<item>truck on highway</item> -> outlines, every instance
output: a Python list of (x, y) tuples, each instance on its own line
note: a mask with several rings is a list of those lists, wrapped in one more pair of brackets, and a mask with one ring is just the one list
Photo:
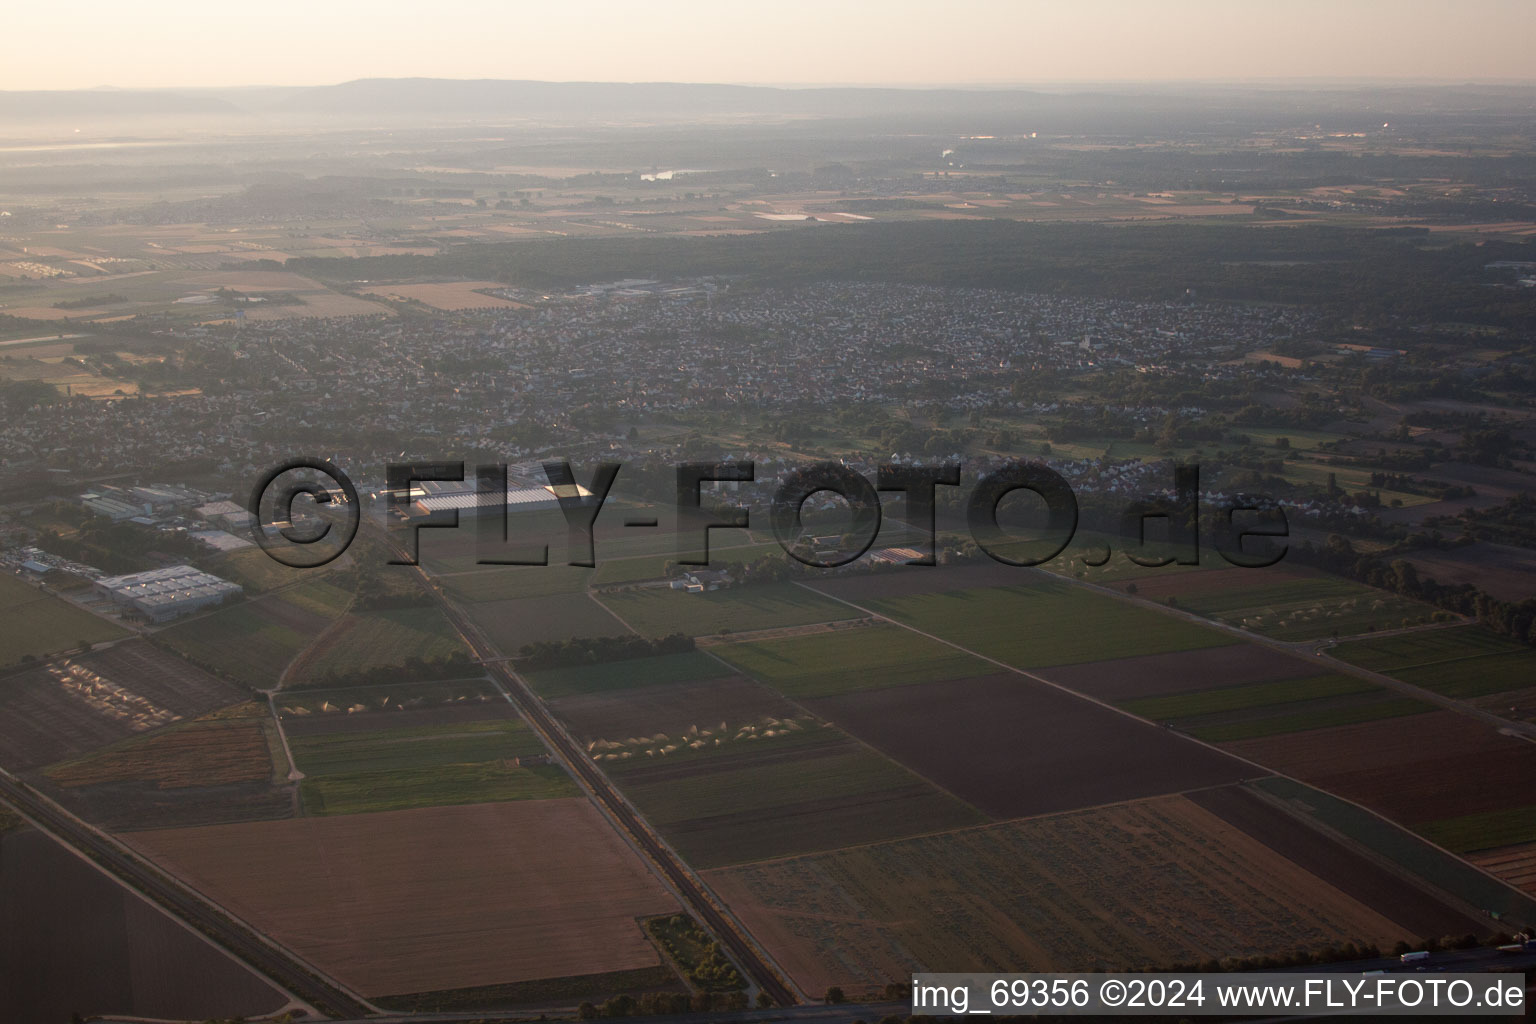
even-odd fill
[(1401, 963), (1412, 963), (1424, 961), (1429, 959), (1431, 954), (1427, 951), (1414, 951), (1401, 954), (1400, 959)]

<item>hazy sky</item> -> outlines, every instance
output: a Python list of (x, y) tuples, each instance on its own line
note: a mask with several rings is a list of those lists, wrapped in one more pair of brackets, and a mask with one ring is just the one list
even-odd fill
[(417, 76), (619, 81), (692, 81), (793, 84), (936, 84), (1071, 81), (1308, 78), (1536, 79), (1536, 0), (931, 0), (773, 0), (748, 4), (739, 0), (465, 0), (443, 3), (341, 0), (75, 0), (69, 3), (23, 0), (6, 7), (0, 89), (332, 83), (360, 77)]

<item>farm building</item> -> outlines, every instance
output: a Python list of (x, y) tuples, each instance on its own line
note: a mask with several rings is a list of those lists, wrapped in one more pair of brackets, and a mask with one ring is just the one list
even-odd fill
[(121, 606), (133, 609), (154, 622), (162, 622), (241, 594), (244, 590), (238, 585), (185, 564), (160, 569), (97, 580), (94, 586), (96, 591)]

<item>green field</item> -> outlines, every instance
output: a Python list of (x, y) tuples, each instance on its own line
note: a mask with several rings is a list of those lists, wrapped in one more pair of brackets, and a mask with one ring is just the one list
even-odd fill
[[(1183, 731), (1208, 742), (1230, 742), (1423, 713), (1437, 710), (1437, 706), (1405, 697), (1383, 696), (1362, 702), (1336, 705), (1323, 701), (1313, 708), (1225, 723), (1204, 725), (1189, 723), (1179, 726)], [(1296, 705), (1285, 705), (1289, 709)]]
[(1435, 821), (1418, 826), (1418, 831), (1437, 844), (1458, 853), (1466, 853), (1517, 844), (1536, 842), (1536, 803), (1523, 806)]
[(1040, 579), (1021, 585), (875, 599), (864, 603), (885, 615), (985, 655), (1025, 669), (1228, 645), (1239, 641), (1220, 632), (1064, 582)]
[(323, 620), (316, 621), (307, 630), (275, 617), (265, 606), (271, 598), (237, 605), (160, 632), (158, 638), (193, 661), (253, 687), (264, 688), (275, 686), (289, 663), (327, 623)]
[(1340, 659), (1451, 697), (1468, 698), (1536, 686), (1536, 651), (1500, 637), (1476, 624), (1359, 641), (1341, 645), (1330, 652)]
[(0, 621), (4, 621), (4, 629), (0, 633), (0, 666), (17, 663), (27, 656), (41, 657), (78, 648), (83, 643), (96, 643), (117, 639), (127, 635), (127, 631), (117, 625), (43, 592), (11, 575), (0, 575)]
[(1298, 679), (1236, 686), (1134, 700), (1120, 705), (1135, 714), (1153, 720), (1172, 720), (1231, 711), (1284, 704), (1341, 695), (1382, 690), (1379, 686), (1353, 676), (1336, 674)]
[(609, 762), (607, 769), (625, 793), (691, 864), (706, 868), (830, 849), (979, 823), (984, 816), (884, 757), (850, 741), (843, 733), (828, 727), (784, 741), (774, 740), (748, 752), (684, 759)]
[(1300, 641), (1361, 634), (1429, 620), (1435, 611), (1427, 605), (1342, 579), (1318, 576), (1298, 579), (1294, 577), (1256, 586), (1194, 592), (1178, 597), (1180, 607), (1231, 625), (1240, 626), (1279, 640)]
[(337, 632), (324, 642), (329, 646), (307, 667), (306, 678), (321, 679), (399, 665), (412, 658), (428, 661), (441, 660), (456, 654), (468, 654), (467, 649), (437, 606), (353, 612), (337, 626)]
[(481, 677), (472, 679), (410, 681), (362, 686), (292, 688), (284, 691), (279, 698), (279, 705), (285, 712), (323, 714), (322, 705), (327, 703), (344, 708), (360, 704), (370, 709), (386, 711), (452, 705), (486, 703), (505, 700), (489, 680)]
[(887, 623), (787, 638), (718, 645), (712, 649), (717, 655), (790, 697), (804, 698), (982, 675), (996, 670), (996, 666), (933, 640)]
[(852, 618), (858, 614), (841, 603), (789, 582), (737, 587), (697, 594), (663, 588), (627, 591), (601, 596), (602, 602), (642, 635), (659, 636), (680, 632), (695, 636), (811, 624)]
[(342, 814), (499, 800), (538, 799), (576, 795), (577, 788), (563, 769), (557, 766), (516, 767), (509, 763), (513, 757), (544, 752), (543, 745), (521, 720), (499, 719), (484, 721), (290, 738), (296, 766), (307, 775), (300, 787), (307, 814)]
[(683, 653), (633, 659), (594, 665), (552, 669), (523, 674), (533, 688), (545, 700), (589, 694), (607, 693), (662, 684), (690, 682), (729, 675), (731, 670), (700, 650)]

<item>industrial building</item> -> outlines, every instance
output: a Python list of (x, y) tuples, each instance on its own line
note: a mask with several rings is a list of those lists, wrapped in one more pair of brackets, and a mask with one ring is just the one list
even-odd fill
[[(473, 516), (486, 512), (493, 512), (501, 507), (494, 492), (482, 492), (470, 489), (458, 489), (428, 493), (413, 502), (412, 509), (415, 514), (423, 515), (450, 510), (457, 511), (461, 517)], [(540, 487), (509, 488), (504, 497), (505, 506), (509, 512), (529, 511), (558, 508), (559, 492), (555, 487), (547, 485)], [(590, 496), (592, 492), (579, 485), (574, 485), (575, 492), (582, 497)]]
[(187, 565), (179, 565), (165, 568), (97, 580), (94, 585), (95, 591), (121, 606), (132, 609), (153, 622), (163, 622), (242, 594), (243, 587)]

